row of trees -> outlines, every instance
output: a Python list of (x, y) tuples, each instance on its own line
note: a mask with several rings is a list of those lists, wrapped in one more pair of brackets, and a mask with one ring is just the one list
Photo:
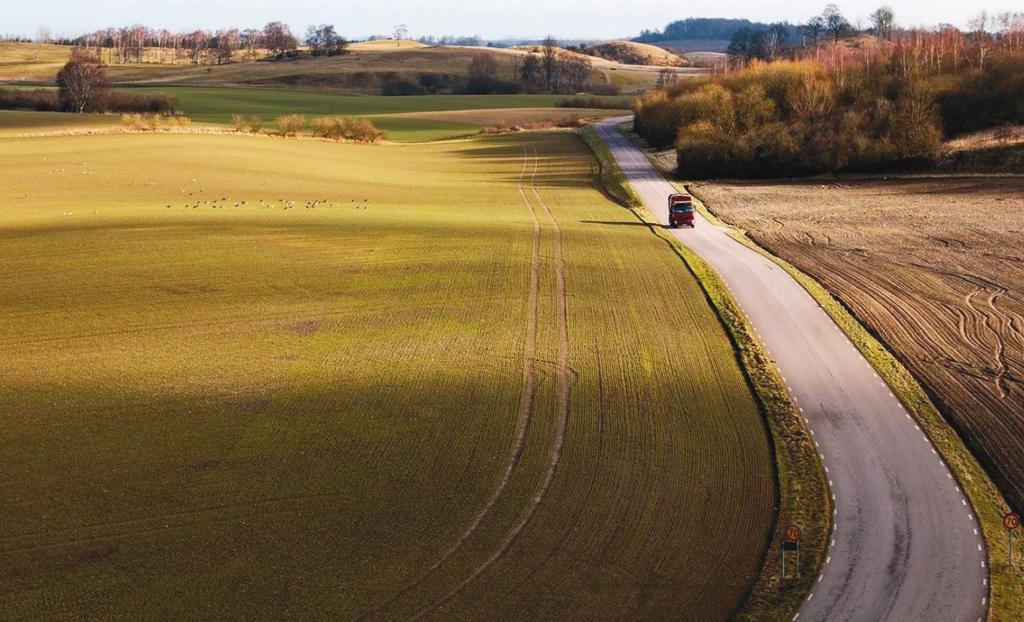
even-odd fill
[(940, 119), (934, 102), (917, 83), (887, 79), (848, 81), (842, 86), (830, 69), (808, 61), (780, 61), (773, 63), (756, 62), (745, 69), (714, 78), (695, 87), (682, 85), (644, 97), (635, 104), (635, 127), (640, 134), (655, 145), (675, 144), (679, 168), (689, 177), (770, 177), (872, 169), (926, 161), (936, 155), (941, 139)]
[[(1024, 46), (1024, 12), (1004, 12), (994, 18), (983, 12), (971, 21), (969, 30), (965, 32), (945, 23), (932, 30), (907, 30), (897, 27), (894, 10), (888, 6), (881, 6), (869, 15), (869, 27), (863, 29), (854, 27), (835, 4), (828, 4), (820, 15), (795, 28), (785, 23), (772, 24), (765, 27), (742, 27), (733, 34), (727, 51), (733, 60), (733, 66), (740, 66), (753, 60), (799, 59), (813, 56), (820, 61), (824, 44), (831, 43), (833, 47), (845, 38), (861, 34), (872, 34), (884, 44), (904, 46), (908, 40), (928, 39), (935, 53), (948, 49), (955, 50), (954, 55), (964, 59), (967, 48), (973, 48), (974, 57), (983, 63), (986, 52), (995, 47), (1010, 47), (1018, 49)], [(856, 54), (873, 54), (878, 50), (864, 45)]]
[(538, 47), (524, 55), (512, 56), (508, 74), (503, 76), (495, 55), (488, 53), (475, 54), (469, 64), (467, 81), (462, 91), (468, 93), (516, 93), (520, 92), (571, 93), (579, 92), (587, 88), (592, 67), (590, 58), (581, 54), (572, 53), (559, 48), (554, 38), (548, 36)]
[(592, 66), (590, 58), (584, 55), (567, 52), (559, 48), (555, 39), (548, 36), (537, 49), (531, 51), (526, 55), (513, 57), (512, 72), (513, 79), (517, 79), (531, 90), (540, 90), (551, 93), (578, 92), (585, 88)]
[(774, 62), (754, 58), (738, 69), (701, 81), (683, 81), (641, 98), (635, 105), (635, 129), (654, 145), (675, 146), (680, 169), (688, 176), (772, 176), (886, 168), (907, 164), (924, 164), (934, 160), (942, 137), (1008, 124), (1024, 124), (1024, 40), (1015, 30), (993, 33), (981, 28), (968, 33), (949, 27), (930, 32), (899, 30), (887, 11), (875, 28), (893, 28), (887, 40), (862, 46), (820, 45)]
[[(111, 64), (151, 62), (164, 63), (221, 64), (229, 62), (241, 53), (251, 59), (268, 53), (278, 56), (297, 49), (300, 43), (287, 24), (275, 20), (262, 28), (203, 30), (172, 32), (165, 29), (152, 29), (139, 24), (125, 27), (103, 29), (71, 39), (60, 40), (56, 42), (90, 49), (104, 61)], [(349, 43), (337, 33), (333, 24), (310, 25), (305, 34), (305, 42), (313, 55), (332, 55), (344, 53)]]

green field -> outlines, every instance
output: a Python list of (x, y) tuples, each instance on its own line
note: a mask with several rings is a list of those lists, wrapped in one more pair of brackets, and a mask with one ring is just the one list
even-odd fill
[[(375, 124), (387, 132), (394, 141), (421, 141), (475, 134), (491, 122), (468, 123), (415, 117), (390, 117), (386, 115), (425, 113), (444, 111), (499, 110), (514, 108), (553, 108), (555, 103), (564, 97), (555, 95), (475, 95), (375, 96), (340, 95), (328, 92), (296, 89), (193, 87), (149, 87), (137, 89), (143, 92), (165, 92), (176, 98), (182, 111), (196, 122), (228, 124), (233, 114), (260, 115), (271, 127), (273, 119), (281, 115), (299, 113), (311, 118), (317, 116), (372, 116)], [(551, 113), (554, 119), (574, 115), (573, 110), (553, 109)], [(622, 103), (622, 108), (627, 109), (632, 98), (618, 96), (604, 99)], [(605, 116), (614, 112), (602, 110), (585, 112), (592, 116)], [(502, 115), (498, 114), (493, 121), (499, 121)]]
[(698, 285), (670, 248), (593, 186), (593, 163), (575, 134), (561, 132), (414, 145), (361, 146), (240, 136), (124, 135), (0, 139), (0, 337), (6, 365), (0, 380), (0, 474), (0, 578), (4, 619), (353, 619), (362, 611), (381, 621), (421, 613), (428, 619), (721, 619), (733, 612), (757, 572), (773, 511), (772, 466), (763, 424), (722, 328)]
[[(340, 95), (335, 93), (299, 89), (165, 86), (159, 87), (131, 88), (133, 92), (160, 92), (176, 97), (181, 112), (197, 123), (227, 125), (235, 114), (261, 116), (267, 129), (274, 129), (274, 121), (278, 116), (296, 113), (305, 115), (308, 120), (318, 116), (370, 117), (376, 126), (387, 132), (389, 140), (400, 142), (419, 142), (473, 135), (485, 128), (503, 123), (516, 124), (523, 115), (530, 119), (556, 121), (584, 117), (595, 118), (624, 113), (631, 98), (621, 96), (601, 99), (622, 103), (622, 110), (554, 108), (554, 104), (564, 96), (546, 95), (504, 95), (362, 96)], [(117, 123), (117, 116), (78, 115), (13, 111), (0, 111), (0, 135), (26, 132), (34, 126), (42, 131)], [(438, 113), (477, 111), (469, 118), (438, 118)]]

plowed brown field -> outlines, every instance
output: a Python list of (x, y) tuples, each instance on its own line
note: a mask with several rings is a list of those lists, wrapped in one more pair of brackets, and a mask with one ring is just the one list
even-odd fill
[(1024, 232), (1024, 177), (845, 181), (839, 184), (791, 183), (700, 184), (694, 187), (717, 215), (746, 230), (750, 237), (821, 282), (887, 343), (924, 384), (1017, 509), (1024, 507)]

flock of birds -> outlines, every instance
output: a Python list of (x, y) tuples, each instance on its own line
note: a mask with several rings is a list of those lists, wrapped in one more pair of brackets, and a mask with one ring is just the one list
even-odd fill
[[(247, 200), (230, 200), (226, 197), (203, 200), (197, 197), (192, 200), (199, 191), (189, 192), (183, 190), (182, 193), (187, 195), (190, 199), (180, 206), (186, 209), (196, 209), (207, 206), (213, 209), (222, 209), (229, 206), (237, 208), (249, 205)], [(290, 210), (300, 206), (296, 201), (282, 198), (278, 198), (276, 202), (260, 199), (254, 204), (263, 209), (280, 208)], [(343, 204), (325, 199), (317, 199), (315, 200), (306, 200), (300, 205), (306, 209), (314, 209), (321, 206), (339, 207)], [(365, 197), (360, 201), (354, 198), (348, 203), (358, 209), (368, 209), (369, 200)], [(165, 207), (169, 209), (175, 206), (169, 202)]]

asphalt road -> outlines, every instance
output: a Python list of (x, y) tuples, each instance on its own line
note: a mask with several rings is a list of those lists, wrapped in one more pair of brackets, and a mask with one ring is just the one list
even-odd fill
[[(674, 230), (674, 234), (711, 264), (727, 284), (775, 362), (807, 420), (825, 465), (835, 503), (835, 519), (828, 560), (813, 590), (795, 617), (802, 621), (926, 622), (982, 620), (987, 609), (988, 575), (980, 529), (971, 507), (930, 442), (852, 343), (797, 282), (774, 263), (737, 242), (698, 214), (695, 228)], [(647, 207), (663, 223), (667, 222), (666, 196), (674, 191), (638, 149), (615, 128), (624, 118), (602, 121), (596, 128)]]

